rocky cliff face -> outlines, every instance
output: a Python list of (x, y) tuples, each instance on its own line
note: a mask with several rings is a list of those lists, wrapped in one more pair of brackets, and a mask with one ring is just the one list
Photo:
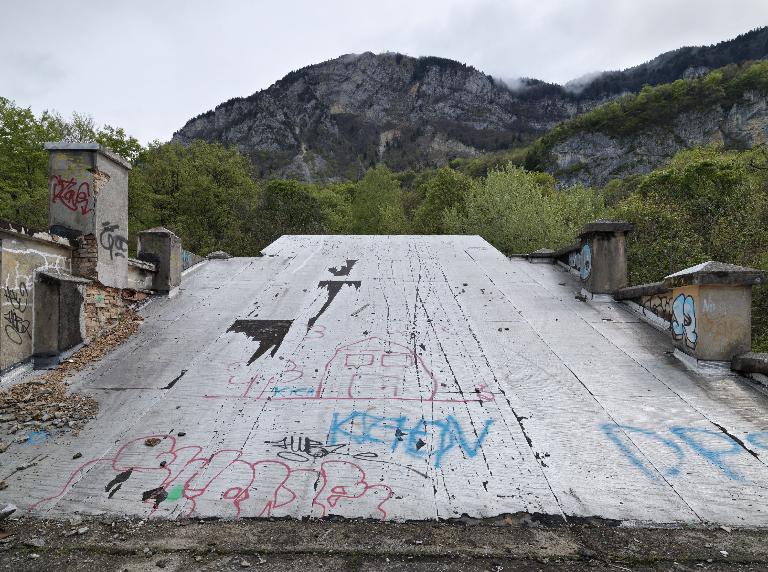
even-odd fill
[(551, 165), (547, 170), (556, 176), (563, 185), (582, 183), (589, 186), (603, 186), (612, 179), (621, 178), (634, 174), (646, 174), (664, 165), (680, 150), (697, 146), (714, 145), (740, 149), (751, 148), (757, 145), (768, 143), (768, 95), (748, 91), (741, 101), (730, 106), (716, 106), (679, 115), (672, 124), (642, 131), (629, 137), (617, 137), (598, 132), (578, 133), (555, 145), (550, 151)]
[(519, 90), (514, 90), (471, 67), (441, 58), (413, 58), (397, 54), (366, 54), (345, 56), (291, 73), (270, 87), (247, 98), (233, 99), (190, 121), (174, 135), (174, 140), (185, 143), (198, 139), (235, 145), (252, 160), (260, 174), (314, 180), (355, 178), (374, 163), (383, 162), (396, 170), (440, 166), (455, 158), (525, 144), (563, 120), (593, 107), (598, 102), (570, 95), (560, 87), (533, 81)]
[[(451, 60), (433, 57), (415, 58), (393, 53), (348, 55), (290, 73), (270, 87), (245, 98), (235, 98), (195, 118), (174, 134), (174, 140), (184, 143), (197, 139), (237, 146), (252, 161), (259, 176), (289, 177), (309, 181), (356, 179), (369, 167), (381, 161), (397, 171), (442, 166), (454, 157), (470, 157), (484, 152), (524, 146), (551, 129), (554, 125), (622, 95), (637, 92), (645, 84), (652, 85), (700, 76), (715, 67), (766, 57), (768, 53), (768, 28), (762, 28), (713, 46), (681, 49), (663, 54), (642, 65), (622, 71), (606, 73), (563, 86), (525, 79), (514, 90), (473, 68)], [(597, 134), (583, 134), (561, 143), (557, 150), (557, 170), (565, 172), (567, 180), (603, 180), (624, 172), (644, 172), (685, 142), (741, 137), (738, 125), (729, 126), (728, 113), (741, 118), (742, 111), (712, 109), (696, 117), (682, 118), (672, 130), (646, 133), (636, 140), (621, 141)], [(751, 118), (748, 104), (742, 113)], [(747, 119), (753, 126), (760, 120)], [(597, 164), (580, 167), (592, 160)]]

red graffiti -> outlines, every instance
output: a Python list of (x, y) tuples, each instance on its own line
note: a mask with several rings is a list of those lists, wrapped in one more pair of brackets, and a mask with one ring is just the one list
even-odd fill
[[(137, 500), (152, 504), (151, 515), (164, 502), (170, 503), (183, 498), (190, 502), (187, 516), (193, 516), (201, 503), (224, 503), (216, 508), (216, 515), (238, 517), (245, 507), (249, 516), (269, 517), (295, 502), (309, 501), (308, 491), (312, 494), (310, 511), (321, 517), (342, 503), (354, 503), (360, 514), (375, 514), (385, 519), (389, 516), (383, 505), (395, 495), (388, 485), (367, 483), (365, 471), (358, 465), (347, 461), (324, 461), (318, 468), (294, 469), (282, 460), (247, 460), (240, 449), (222, 449), (206, 454), (202, 446), (192, 445), (177, 447), (177, 438), (169, 435), (149, 435), (132, 440), (121, 447), (113, 457), (105, 457), (86, 462), (75, 470), (57, 494), (39, 501), (29, 508), (30, 512), (61, 497), (75, 486), (82, 476), (99, 466), (105, 478), (105, 493), (110, 498), (128, 482), (140, 480), (144, 492), (135, 491)], [(157, 476), (148, 487), (146, 475)], [(146, 445), (158, 441), (154, 448)]]
[(67, 208), (72, 211), (80, 211), (83, 215), (87, 214), (92, 210), (91, 203), (90, 188), (87, 182), (78, 183), (74, 177), (68, 180), (62, 179), (61, 176), (55, 175), (50, 178), (51, 197), (51, 203), (61, 202)]

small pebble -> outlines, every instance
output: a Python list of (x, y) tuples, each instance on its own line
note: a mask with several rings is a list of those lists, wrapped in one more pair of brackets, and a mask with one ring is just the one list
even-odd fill
[(78, 452), (75, 454), (74, 454), (72, 458), (74, 459), (78, 459), (82, 457), (82, 453)]

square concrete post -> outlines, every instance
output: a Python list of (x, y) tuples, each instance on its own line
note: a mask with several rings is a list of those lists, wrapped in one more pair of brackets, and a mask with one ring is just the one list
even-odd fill
[(75, 143), (58, 142), (44, 144), (49, 153), (49, 226), (51, 232), (71, 239), (76, 247), (73, 256), (73, 272), (97, 280), (105, 286), (123, 288), (127, 286), (128, 226), (128, 173), (131, 167), (128, 162), (97, 143)]
[(156, 268), (152, 289), (161, 292), (168, 292), (179, 286), (181, 282), (182, 260), (181, 239), (171, 231), (162, 227), (157, 227), (138, 232), (138, 256), (140, 260), (154, 263)]
[(592, 294), (612, 294), (627, 285), (626, 236), (634, 227), (631, 223), (620, 221), (599, 220), (588, 224), (585, 229), (580, 235), (581, 248), (580, 255), (580, 277), (586, 290)]
[(85, 316), (85, 286), (91, 281), (57, 271), (38, 272), (35, 288), (34, 311), (34, 354), (36, 367), (47, 367), (58, 364), (60, 356), (65, 352), (76, 347), (86, 339)]
[(683, 270), (664, 278), (664, 285), (672, 290), (672, 308), (671, 331), (675, 346), (683, 352), (701, 361), (731, 361), (736, 355), (751, 351), (751, 293), (753, 285), (766, 283), (766, 272), (759, 270), (713, 261), (709, 261)]

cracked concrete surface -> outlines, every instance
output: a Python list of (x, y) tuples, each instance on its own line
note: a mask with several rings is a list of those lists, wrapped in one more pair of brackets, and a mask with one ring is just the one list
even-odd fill
[(209, 261), (186, 276), (178, 296), (153, 301), (142, 309), (145, 320), (138, 335), (74, 379), (73, 389), (93, 394), (100, 402), (100, 414), (77, 437), (66, 433), (11, 448), (1, 458), (0, 479), (19, 465), (37, 464), (10, 477), (4, 497), (35, 515), (58, 518), (75, 513), (166, 517), (348, 517), (406, 521), (532, 513), (571, 523), (589, 517), (627, 523), (768, 525), (768, 415), (768, 397), (739, 376), (704, 377), (689, 371), (671, 355), (671, 341), (618, 303), (583, 302), (574, 297), (581, 284), (561, 268), (507, 259), (479, 237), (285, 236), (266, 248), (263, 257)]

